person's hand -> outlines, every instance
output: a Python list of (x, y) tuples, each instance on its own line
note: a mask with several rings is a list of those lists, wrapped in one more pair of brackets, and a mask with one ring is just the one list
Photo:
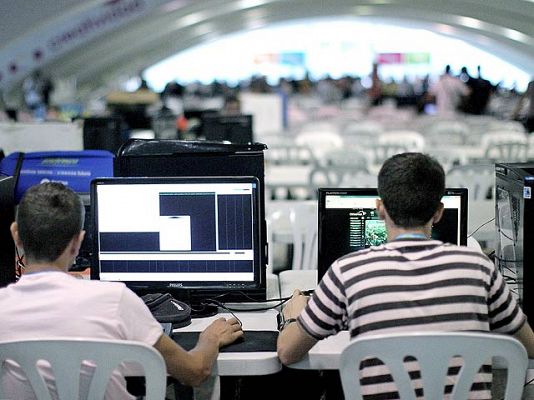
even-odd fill
[(218, 344), (219, 348), (226, 345), (233, 343), (237, 339), (243, 335), (243, 333), (240, 322), (235, 318), (231, 318), (227, 320), (224, 318), (219, 318), (211, 323), (201, 334), (203, 336), (208, 337), (212, 340), (215, 340)]
[(283, 314), (285, 319), (296, 318), (299, 316), (302, 310), (306, 305), (310, 297), (304, 295), (300, 290), (296, 289), (293, 293), (292, 297), (285, 306), (283, 310)]

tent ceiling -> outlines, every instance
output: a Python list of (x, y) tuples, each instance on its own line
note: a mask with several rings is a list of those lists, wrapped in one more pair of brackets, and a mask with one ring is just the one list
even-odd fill
[[(118, 74), (135, 74), (146, 67), (179, 51), (226, 34), (269, 25), (277, 22), (318, 17), (360, 17), (364, 20), (378, 20), (432, 30), (460, 38), (497, 55), (526, 70), (534, 69), (534, 1), (518, 0), (511, 1), (495, 0), (287, 0), (105, 0), (95, 1), (69, 0), (48, 0), (44, 1), (20, 2), (16, 9), (1, 14), (0, 19), (2, 26), (8, 26), (0, 34), (0, 43), (19, 41), (26, 35), (38, 33), (40, 29), (48, 29), (55, 24), (61, 28), (62, 21), (87, 12), (103, 4), (134, 1), (149, 9), (143, 15), (72, 49), (48, 61), (42, 69), (57, 77), (76, 78), (80, 85), (96, 87), (115, 78)], [(40, 4), (32, 9), (26, 3)], [(7, 47), (1, 47), (0, 56)]]

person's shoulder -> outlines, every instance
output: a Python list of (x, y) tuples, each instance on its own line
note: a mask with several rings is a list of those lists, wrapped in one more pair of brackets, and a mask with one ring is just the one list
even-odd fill
[(76, 279), (76, 281), (83, 286), (88, 290), (95, 291), (103, 293), (115, 293), (119, 294), (128, 289), (125, 284), (121, 282), (106, 282), (95, 280)]
[(339, 266), (343, 266), (349, 264), (353, 264), (366, 263), (375, 258), (380, 257), (386, 256), (391, 251), (386, 246), (382, 245), (377, 245), (379, 246), (374, 246), (349, 253), (337, 259), (336, 262)]
[(468, 258), (474, 262), (487, 263), (491, 263), (491, 261), (485, 253), (478, 249), (466, 246), (447, 243), (444, 243), (439, 250), (443, 255), (455, 255)]

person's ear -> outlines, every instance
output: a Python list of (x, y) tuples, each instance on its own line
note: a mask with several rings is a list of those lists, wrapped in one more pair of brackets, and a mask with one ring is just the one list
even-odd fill
[(444, 211), (444, 204), (441, 202), (440, 201), (438, 208), (434, 214), (432, 218), (432, 225), (433, 225), (439, 222), (441, 219), (443, 215)]
[(71, 242), (72, 255), (77, 256), (79, 252), (82, 243), (85, 236), (85, 230), (81, 230), (78, 234), (74, 236)]
[(377, 213), (379, 217), (381, 220), (385, 220), (386, 218), (386, 211), (382, 200), (380, 199), (376, 199), (376, 207)]
[(17, 222), (13, 222), (10, 227), (10, 229), (11, 235), (14, 241), (16, 246), (20, 249), (23, 247), (22, 244), (22, 242), (19, 235), (18, 226)]

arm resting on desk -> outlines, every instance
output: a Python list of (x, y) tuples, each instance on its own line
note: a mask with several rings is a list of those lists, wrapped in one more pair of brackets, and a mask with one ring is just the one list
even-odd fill
[(527, 351), (529, 358), (534, 358), (534, 334), (527, 320), (523, 325), (513, 336), (517, 339), (523, 344)]
[(279, 335), (277, 345), (277, 352), (281, 362), (285, 365), (291, 364), (302, 359), (317, 342), (318, 340), (310, 336), (301, 328), (298, 322), (288, 325)]
[(200, 335), (196, 345), (191, 351), (186, 351), (175, 343), (172, 339), (163, 334), (153, 346), (162, 354), (165, 361), (168, 373), (185, 385), (192, 386), (197, 386), (203, 382), (211, 373), (212, 368), (217, 358), (220, 347), (232, 343), (243, 334), (238, 321), (232, 318), (227, 321), (223, 318), (220, 318), (207, 327)]
[[(296, 362), (303, 358), (313, 346), (317, 343), (317, 339), (312, 337), (300, 326), (298, 322), (288, 324), (283, 328), (279, 335), (277, 343), (277, 353), (282, 363), (286, 365)], [(283, 310), (283, 315), (285, 320), (296, 319), (308, 302), (308, 297), (303, 295), (300, 290), (295, 290), (292, 297)]]

